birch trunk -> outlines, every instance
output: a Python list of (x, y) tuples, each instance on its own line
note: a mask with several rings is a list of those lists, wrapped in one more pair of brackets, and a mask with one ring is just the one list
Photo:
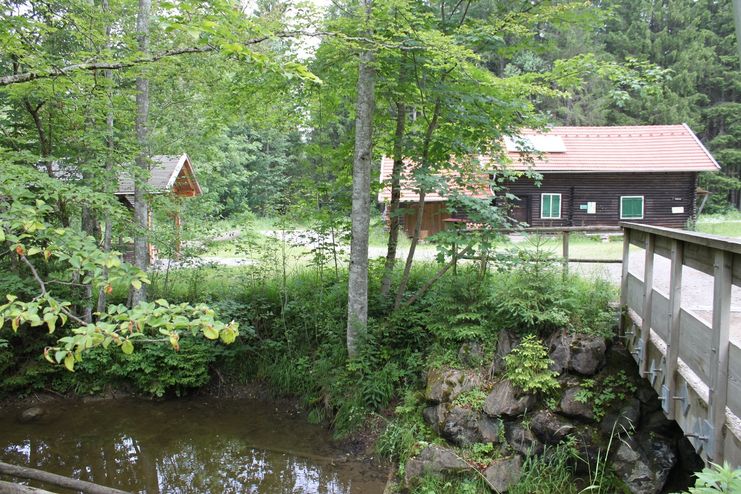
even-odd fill
[[(355, 133), (355, 146), (353, 166), (352, 205), (351, 215), (352, 231), (348, 288), (347, 348), (349, 358), (357, 356), (358, 339), (367, 330), (368, 306), (368, 249), (370, 214), (370, 173), (372, 162), (372, 122), (373, 118), (375, 82), (374, 54), (369, 46), (360, 56), (357, 86)], [(372, 0), (362, 0), (365, 11), (365, 22), (369, 23), (372, 7)]]
[[(145, 192), (141, 178), (149, 175), (149, 162), (147, 150), (147, 126), (149, 103), (149, 82), (147, 78), (141, 75), (136, 78), (136, 94), (137, 112), (135, 125), (139, 152), (136, 158), (136, 165), (140, 170), (135, 181), (134, 208), (135, 223), (137, 231), (134, 243), (134, 265), (140, 269), (147, 270), (149, 263), (149, 257), (147, 237), (148, 227), (148, 208)], [(139, 49), (145, 56), (148, 51), (148, 35), (151, 0), (139, 0), (139, 8), (136, 27)], [(130, 296), (132, 306), (146, 300), (145, 284), (140, 289), (132, 288)]]

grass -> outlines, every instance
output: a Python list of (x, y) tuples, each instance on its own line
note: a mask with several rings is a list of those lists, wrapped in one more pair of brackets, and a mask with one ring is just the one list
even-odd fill
[(724, 214), (704, 215), (698, 218), (696, 223), (695, 230), (699, 232), (736, 238), (741, 238), (741, 212), (736, 211)]

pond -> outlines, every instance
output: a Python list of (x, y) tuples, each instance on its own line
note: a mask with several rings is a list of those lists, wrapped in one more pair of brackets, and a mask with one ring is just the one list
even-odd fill
[[(371, 494), (383, 492), (386, 474), (383, 468), (351, 459), (333, 446), (328, 432), (320, 426), (307, 423), (305, 416), (288, 412), (272, 403), (252, 400), (219, 400), (210, 398), (155, 402), (132, 400), (112, 400), (87, 403), (61, 402), (44, 405), (45, 415), (32, 423), (21, 423), (18, 419), (20, 409), (7, 409), (0, 411), (0, 461), (31, 467), (132, 492), (152, 494), (179, 493), (292, 493)], [(63, 490), (37, 484), (59, 493)]]

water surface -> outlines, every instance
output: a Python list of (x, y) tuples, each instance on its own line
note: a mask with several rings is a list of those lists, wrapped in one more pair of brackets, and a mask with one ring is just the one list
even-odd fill
[[(308, 424), (302, 414), (293, 415), (271, 403), (249, 400), (192, 399), (161, 402), (118, 400), (87, 403), (55, 403), (43, 405), (46, 413), (38, 422), (24, 424), (18, 421), (19, 409), (7, 409), (0, 412), (0, 461), (32, 467), (129, 491), (151, 494), (180, 493), (251, 493), (258, 494), (291, 493), (372, 494), (384, 491), (385, 473), (381, 468), (350, 459), (332, 446), (328, 432), (319, 426)], [(58, 492), (64, 492), (58, 488), (34, 484)]]

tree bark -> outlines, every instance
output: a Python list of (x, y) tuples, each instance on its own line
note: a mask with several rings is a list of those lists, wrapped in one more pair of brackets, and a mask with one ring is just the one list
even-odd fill
[[(419, 194), (419, 198), (415, 228), (399, 287), (398, 287), (395, 299), (394, 310), (400, 307), (403, 296), (407, 286), (416, 249), (419, 239), (421, 231), (425, 203), (426, 191), (422, 189)], [(441, 108), (441, 99), (438, 97), (435, 102), (432, 118), (430, 120), (425, 135), (422, 152), (422, 159), (421, 166), (425, 167), (429, 167), (429, 150), (432, 140), (432, 136), (438, 125)]]
[[(117, 183), (117, 178), (113, 173), (114, 128), (113, 87), (113, 72), (109, 68), (103, 71), (104, 77), (108, 84), (109, 98), (108, 110), (106, 118), (106, 127), (107, 131), (106, 144), (108, 154), (106, 158), (105, 167), (105, 174), (107, 178), (104, 182), (104, 190), (109, 193), (110, 183)], [(104, 223), (102, 239), (102, 250), (107, 253), (111, 251), (112, 243), (112, 222), (110, 212), (106, 211), (104, 219)], [(106, 310), (107, 300), (106, 287), (100, 287), (98, 293), (96, 308), (98, 313), (102, 313)], [(109, 23), (105, 29), (105, 34), (109, 49), (111, 46), (111, 37), (112, 29)], [(108, 14), (110, 7), (109, 0), (102, 0), (101, 5), (104, 11)], [(104, 266), (103, 271), (104, 276), (108, 277), (108, 269)]]
[[(355, 132), (355, 146), (353, 166), (352, 205), (351, 215), (352, 231), (348, 289), (347, 349), (349, 358), (357, 356), (358, 339), (367, 330), (368, 308), (368, 249), (370, 214), (370, 173), (372, 162), (372, 126), (375, 98), (375, 70), (373, 66), (375, 58), (372, 48), (368, 47), (360, 55), (357, 89)], [(361, 0), (365, 11), (365, 21), (368, 26), (372, 10), (372, 0)]]
[(99, 485), (89, 482), (75, 479), (27, 467), (18, 466), (0, 462), (0, 474), (26, 479), (34, 480), (73, 490), (82, 492), (88, 494), (128, 494), (124, 491)]
[(391, 184), (391, 200), (389, 206), (389, 237), (383, 277), (381, 285), (381, 294), (382, 298), (386, 298), (389, 294), (396, 258), (400, 225), (401, 176), (403, 169), (403, 140), (405, 128), (406, 116), (406, 106), (404, 102), (396, 101), (397, 113), (396, 127), (394, 139), (392, 176)]
[[(147, 147), (148, 135), (147, 125), (149, 104), (149, 82), (147, 78), (141, 75), (136, 78), (136, 94), (137, 112), (135, 125), (139, 151), (134, 164), (140, 169), (135, 175), (134, 209), (135, 223), (137, 230), (134, 242), (134, 265), (140, 269), (147, 270), (149, 263), (149, 257), (147, 237), (148, 227), (148, 208), (144, 185), (142, 178), (149, 175), (149, 160)], [(145, 56), (148, 51), (148, 40), (149, 18), (151, 7), (151, 0), (139, 0), (139, 9), (136, 27), (139, 49)], [(133, 307), (146, 299), (145, 284), (138, 289), (131, 287), (131, 301)]]

